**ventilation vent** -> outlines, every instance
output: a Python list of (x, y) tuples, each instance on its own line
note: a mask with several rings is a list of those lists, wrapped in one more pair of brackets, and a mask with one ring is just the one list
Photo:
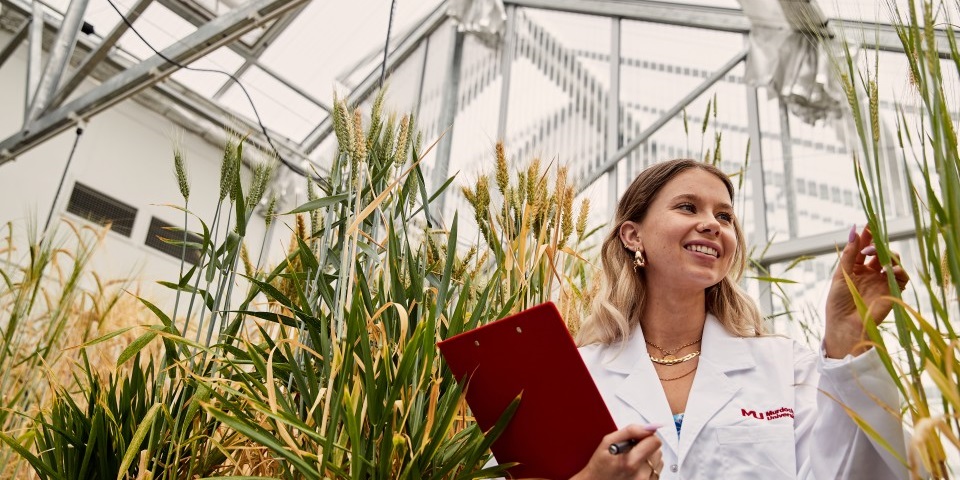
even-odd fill
[[(146, 245), (179, 259), (182, 253), (183, 232), (180, 230), (172, 229), (173, 225), (166, 222), (156, 217), (152, 217), (145, 242)], [(200, 250), (194, 247), (188, 246), (186, 253), (185, 260), (194, 265), (199, 264), (200, 258)], [(186, 240), (188, 243), (199, 244), (203, 241), (200, 236), (187, 232)]]
[(137, 209), (81, 183), (75, 183), (73, 190), (66, 209), (68, 212), (93, 222), (103, 225), (109, 225), (114, 232), (129, 237), (132, 231)]

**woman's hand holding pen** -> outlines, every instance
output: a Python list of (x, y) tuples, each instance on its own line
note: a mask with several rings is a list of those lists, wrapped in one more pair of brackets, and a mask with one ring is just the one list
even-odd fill
[[(605, 436), (591, 458), (587, 466), (570, 480), (606, 479), (657, 479), (662, 468), (661, 443), (655, 432), (661, 425), (639, 425), (633, 424)], [(618, 447), (612, 449), (613, 444)]]
[[(848, 242), (841, 254), (839, 264), (833, 276), (826, 306), (826, 328), (824, 342), (827, 358), (842, 358), (849, 354), (858, 355), (869, 348), (862, 343), (866, 340), (866, 332), (852, 295), (844, 277), (845, 272), (868, 307), (870, 317), (878, 324), (888, 315), (893, 304), (890, 298), (890, 291), (885, 272), (880, 264), (870, 231), (867, 227), (858, 235), (854, 226), (850, 233)], [(899, 263), (899, 256), (892, 252), (893, 261), (892, 271), (899, 287), (903, 289), (909, 280), (907, 274)]]

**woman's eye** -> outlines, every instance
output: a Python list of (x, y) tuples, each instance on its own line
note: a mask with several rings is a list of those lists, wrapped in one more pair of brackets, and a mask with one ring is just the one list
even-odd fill
[(727, 213), (721, 213), (717, 215), (718, 219), (724, 222), (732, 222), (733, 218), (731, 214)]
[(678, 207), (679, 209), (684, 210), (690, 212), (695, 212), (696, 209), (695, 209), (694, 205), (687, 203), (683, 204), (680, 204)]

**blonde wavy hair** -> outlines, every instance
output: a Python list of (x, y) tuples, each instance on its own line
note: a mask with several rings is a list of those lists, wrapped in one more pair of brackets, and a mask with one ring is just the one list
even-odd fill
[[(601, 252), (602, 266), (600, 291), (592, 304), (592, 311), (581, 327), (577, 339), (578, 345), (609, 344), (628, 338), (640, 321), (647, 295), (645, 274), (642, 269), (637, 274), (633, 268), (633, 253), (624, 247), (619, 234), (621, 226), (627, 221), (642, 222), (650, 205), (664, 185), (683, 171), (694, 168), (711, 173), (724, 183), (732, 201), (735, 190), (727, 175), (712, 165), (689, 159), (678, 159), (655, 164), (639, 174), (624, 193), (617, 207), (615, 222), (603, 243)], [(715, 315), (726, 329), (733, 334), (741, 337), (758, 336), (764, 334), (762, 319), (754, 301), (737, 285), (746, 267), (746, 247), (743, 232), (735, 216), (733, 222), (737, 244), (730, 270), (722, 281), (706, 289), (705, 302), (706, 311)]]

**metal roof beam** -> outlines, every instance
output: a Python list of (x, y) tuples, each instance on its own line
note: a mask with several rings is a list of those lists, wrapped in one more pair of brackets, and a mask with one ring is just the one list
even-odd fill
[[(25, 124), (29, 124), (46, 111), (59, 86), (63, 73), (66, 68), (74, 50), (89, 0), (71, 0), (55, 39), (50, 49), (49, 56), (38, 85), (33, 95), (28, 112), (25, 117)], [(42, 28), (43, 18), (34, 18), (37, 23)], [(34, 17), (43, 17), (39, 13)]]
[(168, 62), (167, 58), (181, 65), (188, 63), (238, 38), (250, 30), (302, 4), (308, 0), (257, 0), (239, 9), (230, 12), (211, 21), (183, 39), (164, 50), (161, 55), (156, 55), (116, 75), (77, 99), (51, 112), (45, 114), (19, 132), (0, 142), (0, 166), (49, 138), (69, 128), (81, 118), (88, 118), (133, 95), (156, 84), (180, 67)]
[[(505, 0), (504, 4), (525, 7), (592, 15), (619, 17), (623, 19), (732, 32), (747, 33), (751, 30), (750, 21), (741, 10), (700, 5), (688, 5), (650, 0)], [(903, 47), (893, 25), (886, 23), (834, 19), (827, 19), (827, 26), (830, 31), (851, 43), (871, 48), (877, 48), (882, 51), (903, 52)], [(950, 54), (945, 32), (939, 28), (936, 32), (939, 53), (942, 58), (948, 58)]]
[[(904, 48), (895, 28), (892, 24), (835, 19), (829, 19), (827, 25), (829, 30), (850, 44), (858, 45), (868, 48), (876, 48), (881, 51), (904, 53)], [(950, 58), (950, 48), (945, 29), (934, 29), (939, 57), (946, 59)]]
[(20, 45), (27, 37), (27, 33), (31, 24), (30, 20), (26, 21), (19, 27), (10, 40), (0, 51), (0, 68), (17, 49)]
[(88, 53), (74, 73), (55, 96), (50, 105), (54, 107), (59, 106), (75, 90), (97, 65), (101, 61), (106, 58), (112, 48), (129, 28), (128, 23), (132, 25), (146, 9), (153, 0), (139, 0), (124, 16), (127, 22), (121, 20), (108, 35), (104, 37), (96, 49)]
[(648, 0), (505, 0), (504, 4), (525, 7), (611, 17), (690, 27), (741, 33), (747, 33), (752, 25), (741, 10), (697, 5), (688, 5)]
[[(160, 4), (198, 28), (212, 21), (217, 18), (222, 18), (223, 16), (218, 17), (208, 10), (195, 2), (191, 1), (177, 0), (158, 0)], [(241, 41), (229, 44), (228, 47), (236, 53), (245, 58), (254, 56), (254, 50)], [(233, 10), (224, 15), (229, 15), (238, 10)]]

